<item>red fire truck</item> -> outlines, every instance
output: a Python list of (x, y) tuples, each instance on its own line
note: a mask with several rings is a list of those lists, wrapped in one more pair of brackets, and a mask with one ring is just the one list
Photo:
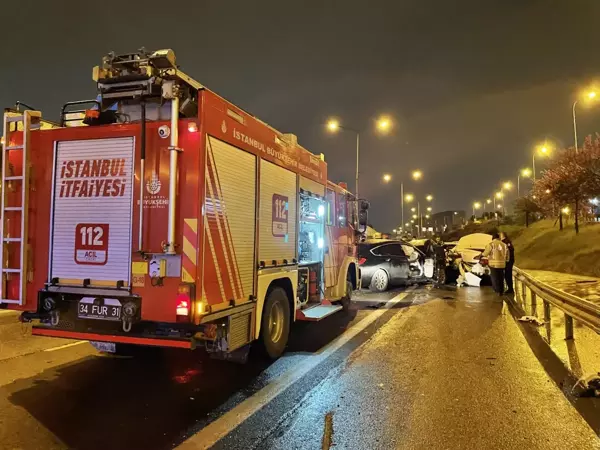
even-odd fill
[(3, 248), (0, 306), (23, 311), (22, 321), (35, 320), (33, 335), (89, 340), (103, 351), (118, 351), (131, 345), (193, 348), (201, 346), (223, 358), (242, 352), (256, 339), (268, 356), (276, 359), (286, 347), (291, 322), (302, 320), (317, 321), (344, 308), (359, 283), (356, 245), (364, 211), (344, 186), (328, 182), (325, 159), (302, 148), (293, 134), (282, 134), (211, 91), (179, 70), (172, 50), (149, 52), (142, 50), (131, 54), (106, 56), (92, 74), (97, 84), (97, 98), (89, 102), (72, 102), (63, 107), (60, 124), (53, 127), (42, 121), (40, 112), (31, 109), (7, 110), (4, 119), (4, 146), (2, 154), (1, 232)]

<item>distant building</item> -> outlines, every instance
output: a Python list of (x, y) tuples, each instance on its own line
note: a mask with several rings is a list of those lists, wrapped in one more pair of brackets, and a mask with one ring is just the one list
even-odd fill
[(428, 221), (429, 226), (434, 228), (434, 233), (440, 233), (460, 228), (466, 223), (466, 214), (464, 210), (454, 210), (450, 211), (444, 211), (433, 214)]

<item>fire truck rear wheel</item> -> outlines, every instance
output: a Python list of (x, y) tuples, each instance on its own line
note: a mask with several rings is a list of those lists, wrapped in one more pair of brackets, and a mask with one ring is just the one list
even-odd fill
[(259, 342), (262, 352), (271, 359), (276, 359), (281, 356), (284, 351), (288, 341), (290, 325), (290, 305), (285, 290), (279, 286), (270, 291), (264, 304), (261, 323), (261, 330)]
[(346, 283), (346, 290), (345, 294), (342, 298), (340, 303), (342, 307), (344, 312), (348, 312), (350, 310), (351, 302), (352, 298), (353, 286), (352, 282), (348, 280)]

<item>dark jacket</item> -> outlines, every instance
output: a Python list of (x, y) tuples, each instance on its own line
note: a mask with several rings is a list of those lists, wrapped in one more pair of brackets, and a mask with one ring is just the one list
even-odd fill
[(515, 253), (514, 246), (511, 240), (507, 238), (506, 238), (502, 241), (507, 245), (509, 253), (509, 258), (508, 263), (510, 264), (514, 264), (515, 260)]

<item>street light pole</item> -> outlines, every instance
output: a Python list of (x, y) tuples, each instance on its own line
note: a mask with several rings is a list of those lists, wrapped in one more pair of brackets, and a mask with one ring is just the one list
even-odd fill
[(417, 201), (417, 213), (419, 217), (419, 230), (418, 237), (420, 237), (422, 232), (422, 218), (420, 210), (420, 201)]
[(518, 174), (517, 183), (517, 198), (520, 198), (520, 174)]
[(404, 189), (403, 182), (401, 182), (401, 209), (402, 223), (404, 223)]
[(578, 142), (577, 133), (576, 114), (576, 106), (578, 102), (578, 100), (576, 100), (573, 104), (572, 113), (573, 111), (573, 120), (574, 134), (575, 152), (578, 153)]
[(360, 144), (359, 133), (360, 132), (356, 131), (356, 170), (355, 189), (355, 193), (358, 203), (359, 195), (359, 154)]

